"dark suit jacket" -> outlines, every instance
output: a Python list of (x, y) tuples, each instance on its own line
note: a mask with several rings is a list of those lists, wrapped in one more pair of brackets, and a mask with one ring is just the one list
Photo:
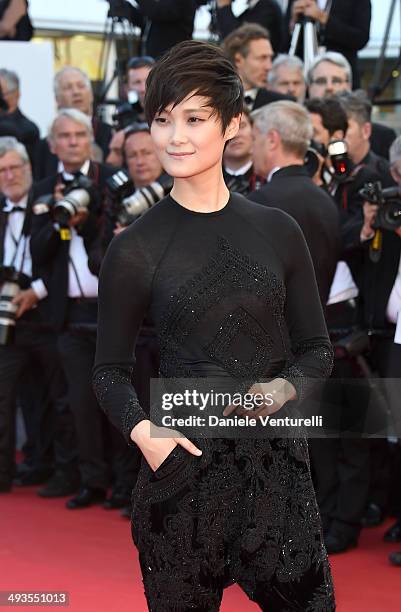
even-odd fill
[(251, 111), (255, 110), (273, 102), (281, 100), (286, 100), (295, 101), (295, 99), (291, 96), (272, 91), (264, 88), (259, 88)]
[[(47, 315), (50, 322), (57, 330), (61, 330), (65, 323), (68, 299), (69, 242), (61, 240), (60, 233), (55, 229), (49, 212), (32, 216), (31, 245), (32, 260), (44, 281), (48, 291)], [(88, 176), (97, 182), (98, 188), (98, 200), (90, 204), (88, 220), (77, 230), (83, 238), (87, 254), (97, 237), (99, 220), (102, 212), (104, 188), (106, 179), (114, 173), (115, 169), (104, 165), (91, 162)], [(53, 192), (59, 178), (57, 174), (35, 184), (33, 191), (34, 199)]]
[(12, 134), (22, 143), (26, 146), (31, 162), (33, 164), (34, 152), (40, 137), (40, 133), (38, 128), (35, 123), (22, 114), (22, 113), (18, 107), (13, 113), (9, 113), (5, 116), (7, 123), (11, 124), (15, 128), (15, 132)]
[[(34, 154), (33, 174), (35, 180), (38, 181), (57, 173), (58, 159), (50, 150), (47, 138), (43, 138), (37, 142)], [(92, 123), (95, 141), (103, 151), (104, 158), (105, 160), (109, 152), (109, 145), (112, 135), (112, 127), (108, 124), (101, 121), (96, 117), (92, 117)]]
[(147, 20), (150, 20), (150, 27), (146, 41), (143, 40), (141, 44), (145, 46), (142, 54), (151, 56), (157, 58), (173, 46), (178, 43), (192, 38), (196, 8), (196, 4), (195, 0), (137, 0), (139, 8), (131, 6), (131, 20), (133, 24), (141, 28), (141, 33), (142, 39), (146, 32)]
[[(326, 46), (328, 51), (335, 51), (339, 52), (345, 56), (351, 64), (353, 75), (353, 85), (354, 89), (358, 88), (360, 84), (357, 56), (357, 52), (365, 47), (369, 40), (371, 16), (371, 0), (332, 0), (331, 8), (328, 21), (325, 27), (320, 29), (320, 43)], [(292, 5), (295, 0), (290, 0), (288, 6), (286, 16), (287, 31), (288, 33)]]
[(239, 27), (244, 23), (257, 23), (266, 28), (270, 34), (273, 49), (277, 54), (281, 49), (283, 42), (284, 27), (282, 11), (276, 0), (260, 0), (253, 8), (249, 8), (242, 14), (238, 17), (234, 16), (231, 5), (217, 9), (217, 22), (222, 38), (224, 38), (234, 30)]
[(394, 130), (382, 124), (372, 122), (372, 131), (370, 140), (371, 146), (372, 151), (376, 154), (388, 160), (389, 158), (389, 150), (391, 145), (397, 136)]
[(310, 251), (315, 270), (318, 286), (323, 308), (326, 305), (340, 250), (339, 217), (335, 203), (330, 196), (314, 184), (303, 166), (287, 166), (274, 173), (270, 182), (266, 183), (261, 189), (247, 196), (249, 199), (271, 207), (279, 208), (293, 217), (301, 227)]

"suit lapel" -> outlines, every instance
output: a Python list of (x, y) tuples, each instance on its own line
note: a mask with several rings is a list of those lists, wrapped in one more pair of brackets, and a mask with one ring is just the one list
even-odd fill
[(0, 266), (3, 262), (4, 256), (4, 250), (5, 232), (7, 224), (8, 215), (3, 210), (5, 203), (5, 199), (3, 195), (0, 198)]

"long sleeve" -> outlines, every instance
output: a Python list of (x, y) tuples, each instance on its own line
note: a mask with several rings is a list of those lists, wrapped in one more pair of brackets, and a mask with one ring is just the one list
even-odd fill
[(107, 252), (101, 270), (99, 282), (99, 304), (97, 346), (93, 379), (93, 385), (99, 404), (115, 427), (121, 431), (129, 444), (131, 430), (141, 421), (149, 418), (140, 406), (137, 395), (131, 381), (134, 364), (134, 352), (136, 339), (149, 304), (152, 284), (152, 267), (136, 233), (133, 225), (113, 240)]
[(297, 390), (298, 399), (302, 400), (312, 389), (314, 385), (314, 379), (321, 379), (330, 375), (333, 364), (333, 350), (328, 335), (320, 300), (312, 262), (307, 245), (301, 230), (294, 220), (289, 219), (288, 228), (285, 235), (281, 236), (283, 243), (287, 245), (287, 270), (285, 318), (290, 338), (293, 361), (279, 376), (289, 380)]
[(354, 0), (353, 5), (353, 23), (348, 23), (336, 15), (335, 6), (332, 10), (325, 28), (325, 38), (332, 43), (333, 42), (348, 49), (357, 51), (365, 47), (369, 40), (371, 16), (371, 4), (370, 0)]

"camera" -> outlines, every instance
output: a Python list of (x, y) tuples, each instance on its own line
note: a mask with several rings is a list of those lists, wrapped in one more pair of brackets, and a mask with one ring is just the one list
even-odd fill
[(348, 156), (348, 150), (346, 142), (343, 140), (337, 140), (329, 142), (327, 149), (327, 153), (330, 158), (332, 166), (334, 173), (333, 175), (336, 180), (340, 182), (348, 178), (351, 170), (351, 162)]
[(12, 303), (12, 301), (22, 289), (26, 289), (30, 286), (31, 282), (28, 276), (18, 271), (12, 266), (0, 266), (0, 346), (10, 345), (14, 341), (16, 321), (16, 314), (18, 306)]
[[(136, 92), (132, 91), (133, 92), (129, 92), (129, 101), (124, 103), (117, 106), (115, 111), (112, 116), (113, 123), (117, 131), (124, 129), (132, 124), (140, 121), (140, 116), (143, 111)], [(136, 100), (134, 99), (136, 94)]]
[(173, 185), (173, 180), (169, 175), (165, 174), (161, 175), (158, 180), (144, 187), (135, 190), (133, 181), (125, 170), (120, 170), (110, 177), (106, 182), (112, 201), (111, 214), (121, 226), (125, 227), (129, 225), (144, 212), (169, 193)]
[(370, 183), (366, 183), (359, 193), (362, 198), (370, 203), (375, 204), (379, 206), (374, 226), (377, 229), (395, 230), (401, 227), (401, 186), (396, 186), (383, 189), (380, 181)]
[(55, 203), (54, 201), (53, 194), (49, 194), (39, 197), (33, 205), (33, 210), (35, 214), (41, 214), (46, 212), (50, 212), (52, 219), (62, 227), (67, 227), (70, 219), (78, 213), (83, 211), (87, 211), (93, 195), (93, 184), (92, 180), (83, 175), (74, 178), (72, 182), (67, 185), (64, 191), (63, 198)]

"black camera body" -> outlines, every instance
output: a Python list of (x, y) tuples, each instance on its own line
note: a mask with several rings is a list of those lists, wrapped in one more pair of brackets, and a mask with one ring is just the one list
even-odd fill
[(379, 207), (376, 217), (374, 228), (377, 229), (395, 230), (401, 227), (401, 186), (396, 186), (383, 189), (380, 181), (370, 183), (366, 183), (363, 188), (359, 191), (359, 195), (365, 200)]
[(16, 323), (16, 314), (18, 307), (11, 302), (18, 294), (22, 290), (29, 288), (32, 280), (22, 272), (18, 272), (14, 266), (0, 266), (0, 346), (12, 344), (14, 340)]
[(134, 221), (142, 214), (169, 193), (173, 185), (173, 180), (169, 175), (165, 174), (161, 175), (157, 180), (144, 187), (136, 189), (132, 180), (127, 172), (122, 169), (117, 172), (109, 178), (106, 182), (110, 196), (111, 202), (110, 214), (121, 226), (125, 227), (129, 225)]

